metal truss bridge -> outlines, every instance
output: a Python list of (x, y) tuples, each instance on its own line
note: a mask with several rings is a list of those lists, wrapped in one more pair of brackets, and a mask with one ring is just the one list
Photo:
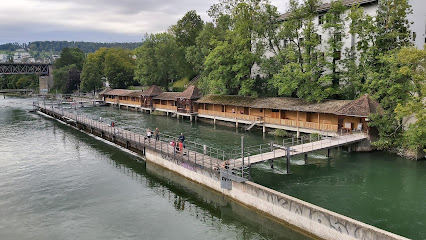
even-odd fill
[(0, 75), (23, 74), (31, 74), (44, 75), (48, 75), (50, 74), (49, 70), (49, 66), (51, 66), (51, 64), (38, 63), (0, 63)]

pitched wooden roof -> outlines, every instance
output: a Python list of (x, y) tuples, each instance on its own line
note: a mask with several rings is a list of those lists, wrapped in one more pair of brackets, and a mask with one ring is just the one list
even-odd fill
[(147, 89), (144, 91), (143, 91), (141, 95), (144, 96), (152, 96), (150, 97), (156, 96), (164, 92), (158, 87), (159, 86), (153, 85), (151, 86)]
[(257, 98), (250, 97), (231, 95), (207, 95), (196, 101), (198, 103), (216, 104), (221, 105), (228, 105), (246, 107), (251, 107), (256, 99)]
[(104, 95), (122, 96), (128, 96), (126, 95), (130, 93), (135, 90), (119, 89), (111, 89), (113, 90), (109, 91)]
[(111, 88), (107, 87), (107, 88), (100, 92), (99, 95), (104, 95), (108, 92), (112, 90)]
[(368, 94), (366, 94), (356, 100), (354, 100), (346, 104), (336, 111), (336, 114), (340, 115), (351, 116), (363, 117), (367, 117), (371, 114), (376, 113), (380, 113), (383, 111), (381, 107), (378, 102), (374, 101)]
[(283, 110), (292, 111), (309, 112), (328, 113), (335, 114), (336, 111), (352, 101), (350, 100), (325, 100), (319, 103), (311, 103), (307, 102), (302, 99), (295, 98), (279, 97), (269, 97), (257, 98), (240, 96), (222, 95), (208, 95), (196, 101), (198, 103), (204, 103), (235, 106), (257, 108), (262, 108)]
[(103, 94), (103, 95), (118, 96), (124, 96), (135, 97), (139, 97), (141, 95), (142, 91), (140, 90), (136, 90), (118, 89), (110, 89), (110, 90), (104, 93)]
[(142, 91), (140, 90), (130, 90), (133, 91), (129, 93), (125, 96), (132, 97), (141, 97)]
[(191, 85), (177, 97), (180, 97), (178, 98), (193, 99), (198, 99), (202, 96), (200, 91), (196, 86), (192, 85)]
[(154, 97), (153, 99), (164, 100), (176, 100), (182, 92), (164, 92)]

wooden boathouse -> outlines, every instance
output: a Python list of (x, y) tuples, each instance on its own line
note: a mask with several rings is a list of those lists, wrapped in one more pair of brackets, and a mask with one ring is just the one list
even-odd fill
[(203, 97), (196, 86), (191, 85), (183, 92), (164, 92), (158, 87), (154, 85), (144, 91), (136, 90), (113, 89), (100, 93), (106, 103), (120, 107), (124, 106), (141, 110), (160, 111), (178, 116), (188, 116), (192, 122), (193, 117), (198, 118), (212, 119), (214, 123), (222, 121), (235, 123), (237, 128), (240, 123), (248, 126), (248, 131), (251, 127), (258, 126), (262, 127), (264, 132), (269, 128), (308, 133), (319, 133), (323, 135), (335, 135), (345, 133), (359, 132), (368, 134), (370, 130), (368, 124), (370, 114), (381, 112), (379, 104), (367, 95), (363, 96), (356, 100), (325, 100), (321, 102), (310, 103), (301, 99), (284, 97), (262, 97), (258, 98), (241, 96), (223, 95), (208, 95)]

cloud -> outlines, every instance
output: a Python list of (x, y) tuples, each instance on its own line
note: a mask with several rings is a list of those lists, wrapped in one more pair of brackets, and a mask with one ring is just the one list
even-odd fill
[[(171, 0), (167, 1), (155, 0), (15, 0), (3, 2), (0, 11), (0, 42), (10, 41), (25, 42), (39, 40), (78, 40), (74, 37), (86, 37), (87, 41), (109, 41), (108, 33), (115, 39), (121, 39), (121, 41), (134, 41), (134, 39), (141, 39), (145, 33), (156, 33), (165, 31), (188, 11), (195, 10), (205, 20), (209, 20), (207, 11), (211, 5), (218, 2), (218, 0)], [(280, 10), (284, 8), (283, 1), (276, 0), (272, 1)]]

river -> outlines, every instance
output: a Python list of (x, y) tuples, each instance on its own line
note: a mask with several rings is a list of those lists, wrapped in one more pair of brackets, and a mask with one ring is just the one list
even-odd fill
[(167, 171), (141, 161), (136, 157), (53, 120), (29, 112), (33, 99), (15, 98), (0, 96), (0, 240), (51, 239), (236, 239), (298, 239), (303, 240), (311, 238), (240, 205), (218, 194)]
[[(0, 165), (5, 173), (0, 176), (0, 236), (18, 236), (22, 239), (28, 239), (27, 232), (44, 237), (39, 239), (72, 238), (77, 234), (82, 238), (158, 238), (163, 239), (174, 238), (241, 239), (308, 239), (307, 237), (221, 197), (208, 190), (196, 186), (160, 169), (136, 162), (134, 157), (56, 122), (27, 112), (31, 107), (31, 99), (6, 98), (0, 100), (0, 119), (2, 140), (0, 144)], [(309, 155), (307, 166), (301, 158), (292, 158), (291, 174), (286, 174), (285, 161), (275, 161), (275, 168), (271, 170), (268, 164), (255, 165), (252, 171), (253, 181), (276, 190), (391, 232), (413, 239), (426, 239), (426, 161), (415, 162), (382, 152), (362, 153), (349, 153), (343, 150), (333, 150), (329, 159), (325, 157), (325, 152), (317, 152)], [(146, 128), (159, 127), (162, 133), (177, 136), (183, 131), (187, 139), (228, 151), (239, 148), (242, 135), (246, 145), (251, 145), (282, 140), (257, 130), (247, 132), (230, 127), (216, 126), (205, 123), (139, 113), (107, 107), (78, 109), (79, 114), (108, 122), (112, 120), (120, 127), (137, 132), (144, 132)]]

